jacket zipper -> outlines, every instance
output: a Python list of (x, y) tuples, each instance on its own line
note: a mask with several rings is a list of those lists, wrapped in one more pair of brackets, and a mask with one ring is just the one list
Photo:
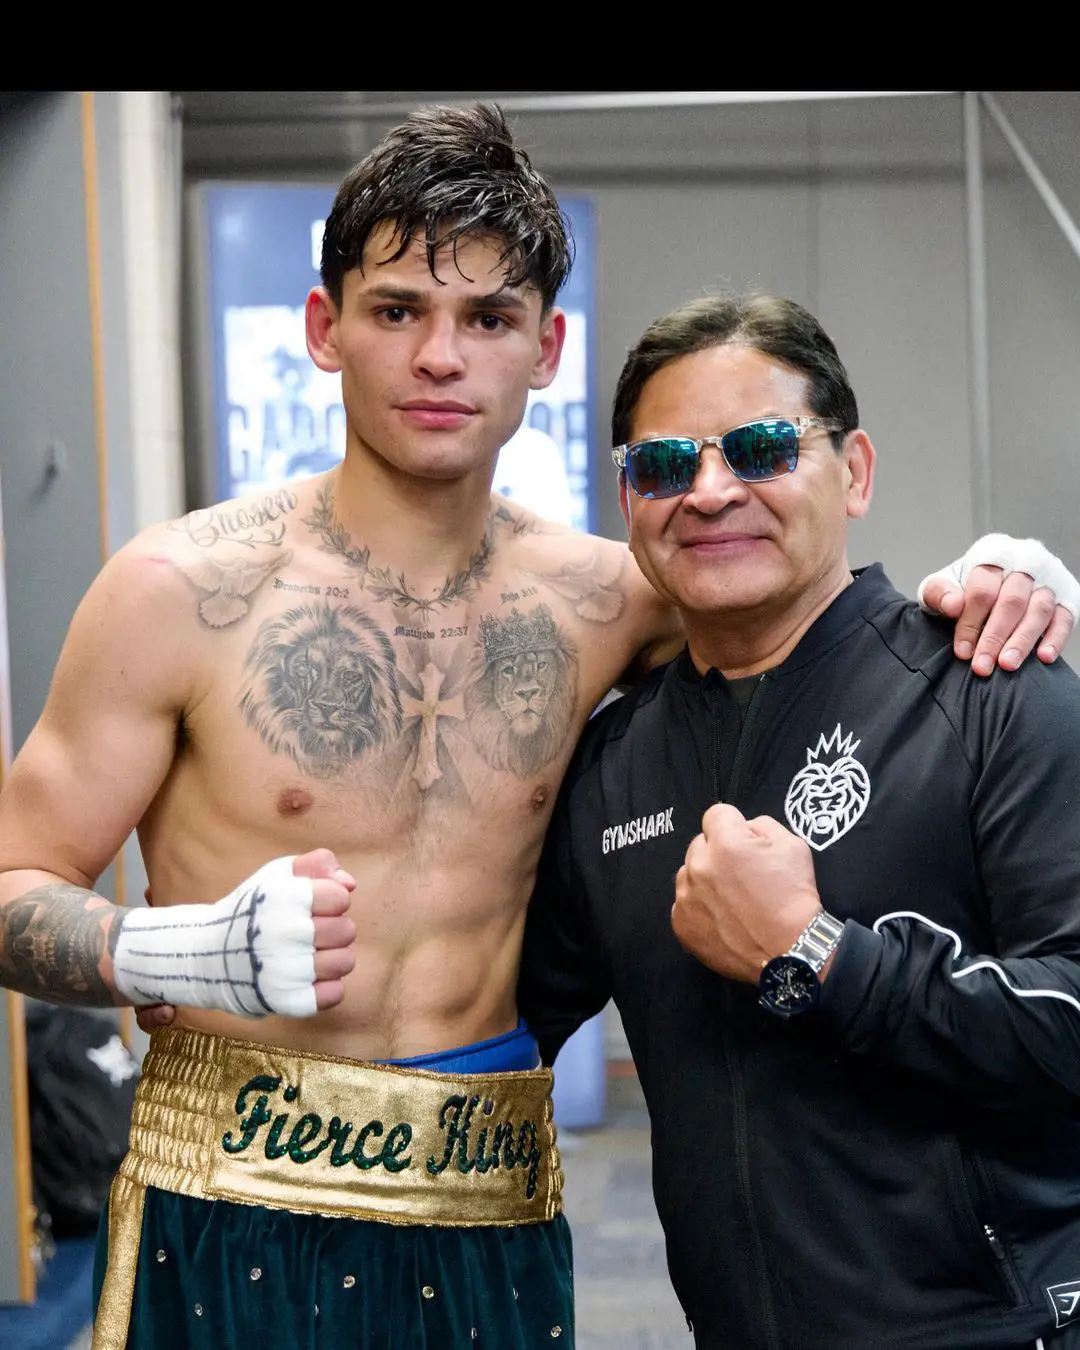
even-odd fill
[(725, 1056), (735, 1089), (732, 1106), (735, 1130), (733, 1162), (743, 1200), (743, 1205), (752, 1253), (752, 1267), (760, 1303), (759, 1314), (762, 1337), (759, 1350), (782, 1350), (782, 1342), (779, 1334), (770, 1276), (770, 1268), (753, 1204), (752, 1176), (748, 1152), (749, 1128), (741, 1066), (736, 1064), (733, 1049), (729, 1042), (725, 1048)]
[(1007, 1247), (990, 1222), (982, 1217), (987, 1211), (987, 1198), (993, 1194), (993, 1187), (979, 1154), (968, 1150), (961, 1145), (961, 1160), (966, 1186), (973, 1211), (973, 1216), (981, 1229), (983, 1237), (994, 1259), (998, 1272), (1003, 1297), (1015, 1307), (1022, 1306), (1027, 1300), (1024, 1284), (1018, 1275)]
[(768, 678), (768, 672), (764, 672), (760, 677), (750, 696), (736, 742), (736, 751), (727, 787), (726, 797), (721, 799), (731, 801), (737, 795), (741, 777), (741, 770), (748, 756), (753, 740), (749, 733), (756, 720), (761, 687)]
[(1023, 1294), (1016, 1277), (1008, 1251), (994, 1229), (987, 1223), (983, 1223), (982, 1228), (991, 1251), (998, 1265), (1002, 1280), (1014, 1305), (1020, 1305), (1023, 1301)]
[[(732, 1107), (735, 1139), (733, 1163), (742, 1196), (752, 1251), (753, 1274), (759, 1291), (761, 1327), (763, 1338), (760, 1350), (781, 1350), (770, 1277), (770, 1269), (753, 1206), (752, 1178), (748, 1155), (749, 1130), (742, 1073), (732, 1046), (729, 1041), (725, 1046), (725, 1055), (734, 1090)], [(717, 801), (729, 800), (733, 792), (750, 741), (746, 734), (751, 725), (759, 688), (755, 687), (747, 706), (746, 713), (737, 734), (735, 755), (726, 789), (720, 780), (722, 759), (722, 721), (712, 689), (708, 692), (707, 703), (713, 715), (714, 777)]]

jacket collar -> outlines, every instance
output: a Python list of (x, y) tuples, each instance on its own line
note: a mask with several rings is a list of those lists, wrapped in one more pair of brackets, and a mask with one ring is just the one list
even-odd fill
[[(854, 583), (844, 589), (816, 619), (793, 650), (782, 663), (766, 672), (773, 678), (782, 678), (815, 660), (845, 637), (867, 617), (887, 604), (905, 600), (904, 596), (893, 587), (879, 562), (853, 571)], [(673, 663), (676, 678), (685, 688), (698, 688), (707, 680), (713, 683), (724, 678), (714, 667), (703, 676), (698, 674), (686, 646)]]

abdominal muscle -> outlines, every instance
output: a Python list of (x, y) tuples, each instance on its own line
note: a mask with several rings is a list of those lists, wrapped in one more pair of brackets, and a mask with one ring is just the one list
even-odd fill
[[(442, 864), (436, 868), (395, 848), (360, 853), (330, 844), (340, 865), (356, 879), (349, 912), (356, 925), (355, 966), (345, 980), (342, 1002), (303, 1020), (278, 1016), (250, 1019), (212, 1010), (178, 1007), (174, 1025), (249, 1041), (363, 1060), (400, 1059), (454, 1048), (511, 1031), (517, 1024), (515, 990), (523, 925), (540, 838), (531, 849), (504, 830), (502, 840), (485, 829), (482, 852), (467, 828), (455, 843), (445, 842)], [(200, 895), (221, 895), (237, 883), (213, 885), (192, 874), (171, 849), (161, 849), (158, 867), (150, 840), (143, 844), (156, 907)], [(314, 844), (278, 845), (275, 854), (306, 852)], [(204, 856), (205, 875), (223, 876), (225, 870)], [(265, 852), (252, 858), (246, 876), (268, 859)], [(237, 851), (229, 850), (230, 872), (237, 866)], [(209, 841), (204, 831), (199, 844), (201, 853)]]

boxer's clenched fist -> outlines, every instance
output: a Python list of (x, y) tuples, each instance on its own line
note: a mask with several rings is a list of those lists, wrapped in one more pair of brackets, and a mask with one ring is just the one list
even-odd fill
[(143, 1030), (148, 1031), (172, 1021), (171, 1004), (213, 1008), (252, 1018), (278, 1014), (302, 1018), (341, 1002), (344, 978), (354, 966), (355, 925), (347, 913), (355, 880), (339, 868), (332, 851), (321, 849), (296, 857), (282, 857), (269, 862), (215, 904), (174, 905), (166, 908), (128, 911), (121, 920), (113, 951), (114, 981), (119, 992), (137, 1006), (152, 1005), (138, 1021)]

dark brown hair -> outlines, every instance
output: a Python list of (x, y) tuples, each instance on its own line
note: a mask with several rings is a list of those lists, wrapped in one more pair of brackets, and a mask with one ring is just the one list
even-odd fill
[(480, 103), (464, 108), (437, 105), (421, 108), (388, 133), (348, 174), (339, 187), (324, 229), (321, 263), (322, 281), (334, 302), (341, 305), (344, 274), (363, 265), (364, 249), (375, 227), (392, 221), (399, 244), (392, 260), (400, 259), (415, 238), (423, 237), (433, 276), (437, 251), (466, 238), (487, 237), (498, 240), (509, 286), (533, 285), (540, 293), (544, 309), (550, 307), (571, 270), (573, 251), (567, 220), (546, 180), (532, 166), (527, 154), (517, 146), (501, 108)]
[(689, 302), (652, 322), (627, 356), (616, 386), (612, 416), (612, 445), (625, 444), (629, 438), (633, 415), (647, 379), (676, 359), (715, 346), (732, 344), (753, 348), (806, 376), (809, 386), (809, 407), (813, 415), (837, 420), (844, 430), (833, 434), (833, 444), (839, 449), (845, 433), (858, 427), (857, 402), (846, 370), (833, 342), (813, 314), (793, 300), (760, 292), (717, 294)]

